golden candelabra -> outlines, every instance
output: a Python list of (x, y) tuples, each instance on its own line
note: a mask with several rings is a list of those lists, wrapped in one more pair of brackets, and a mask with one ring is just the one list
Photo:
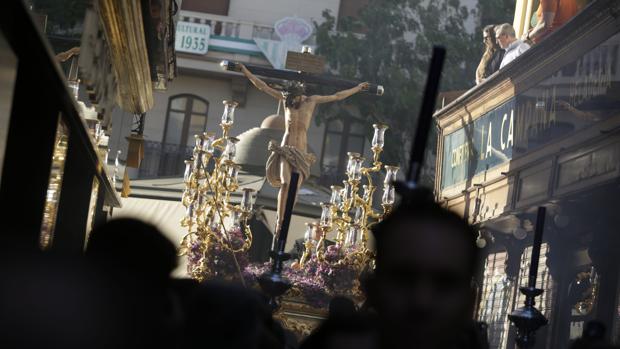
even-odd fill
[[(325, 261), (325, 244), (328, 234), (335, 232), (335, 244), (344, 251), (338, 263), (353, 262), (354, 265), (361, 267), (372, 259), (373, 254), (368, 248), (368, 236), (370, 227), (382, 219), (391, 209), (394, 203), (395, 196), (393, 183), (400, 167), (383, 165), (379, 157), (384, 148), (385, 132), (388, 128), (385, 124), (373, 124), (374, 132), (372, 143), (373, 161), (371, 167), (364, 167), (364, 158), (358, 153), (348, 152), (349, 157), (346, 172), (348, 179), (343, 181), (343, 186), (331, 186), (331, 197), (329, 203), (321, 203), (322, 213), (319, 222), (308, 223), (305, 238), (305, 250), (300, 260), (300, 266), (311, 258), (313, 251), (319, 261)], [(378, 211), (373, 208), (373, 198), (377, 188), (373, 183), (372, 175), (381, 171), (384, 167), (386, 172), (381, 203), (382, 211)]]
[[(227, 135), (234, 122), (234, 114), (237, 102), (224, 101), (225, 108), (221, 121), (222, 136), (216, 139), (214, 133), (206, 132), (201, 135), (196, 135), (192, 159), (185, 161), (184, 177), (185, 189), (182, 196), (182, 203), (186, 208), (186, 213), (180, 224), (188, 229), (188, 233), (182, 241), (180, 254), (190, 257), (190, 267), (188, 271), (192, 277), (201, 280), (210, 275), (216, 275), (218, 271), (209, 266), (207, 252), (216, 244), (231, 254), (238, 273), (240, 269), (235, 254), (248, 251), (252, 243), (252, 233), (248, 224), (253, 209), (252, 194), (254, 190), (249, 188), (243, 188), (239, 205), (231, 205), (231, 195), (239, 189), (238, 177), (240, 166), (234, 162), (238, 139)], [(189, 255), (193, 253), (194, 260)]]

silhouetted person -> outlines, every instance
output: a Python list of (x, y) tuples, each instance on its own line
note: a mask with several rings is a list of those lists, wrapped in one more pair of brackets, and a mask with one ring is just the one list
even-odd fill
[(192, 298), (184, 335), (184, 347), (200, 348), (255, 349), (283, 349), (285, 345), (285, 333), (279, 324), (274, 321), (266, 299), (256, 292), (233, 285), (214, 282), (208, 282), (200, 285), (199, 289), (195, 292)]
[(163, 347), (174, 348), (178, 344), (184, 322), (183, 305), (178, 295), (172, 291), (170, 275), (177, 265), (177, 254), (175, 246), (155, 226), (133, 219), (113, 219), (91, 232), (85, 255), (98, 269), (115, 276), (117, 282), (122, 285), (129, 308), (129, 321), (132, 327), (132, 336), (131, 343), (136, 347)]
[(335, 297), (330, 301), (328, 318), (312, 333), (307, 337), (301, 345), (299, 349), (344, 349), (348, 348), (363, 349), (374, 349), (378, 347), (378, 334), (375, 321), (370, 314), (357, 312), (354, 304), (350, 299), (343, 297)]
[(582, 337), (574, 341), (570, 348), (573, 349), (613, 349), (619, 347), (612, 346), (605, 341), (605, 337), (606, 329), (604, 324), (598, 321), (588, 321), (584, 327)]
[(463, 219), (433, 202), (421, 199), (414, 195), (411, 202), (398, 205), (390, 215), (373, 229), (377, 250), (375, 276), (368, 280), (368, 301), (378, 314), (381, 344), (381, 348), (423, 348), (427, 349), (484, 348), (486, 343), (481, 338), (472, 317), (475, 299), (472, 279), (478, 263), (478, 252), (473, 229)]
[(0, 253), (0, 348), (60, 348), (71, 349), (94, 348), (128, 348), (129, 327), (122, 289), (114, 281), (90, 268), (81, 256), (63, 256), (48, 253), (40, 254), (11, 255), (10, 260)]

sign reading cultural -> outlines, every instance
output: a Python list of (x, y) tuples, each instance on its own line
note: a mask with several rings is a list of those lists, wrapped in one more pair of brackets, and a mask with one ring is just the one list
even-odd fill
[(209, 25), (187, 22), (178, 22), (176, 27), (175, 48), (176, 51), (203, 55), (208, 52), (208, 48), (211, 30)]

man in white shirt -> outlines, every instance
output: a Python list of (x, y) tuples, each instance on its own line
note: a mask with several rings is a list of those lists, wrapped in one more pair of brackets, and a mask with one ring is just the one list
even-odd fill
[(500, 65), (500, 70), (504, 67), (530, 48), (530, 45), (516, 38), (515, 31), (511, 24), (505, 23), (495, 27), (495, 30), (497, 41), (500, 46), (505, 52), (504, 56)]

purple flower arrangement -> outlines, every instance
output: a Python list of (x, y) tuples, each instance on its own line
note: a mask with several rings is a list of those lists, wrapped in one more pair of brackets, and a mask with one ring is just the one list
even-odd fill
[[(325, 308), (333, 296), (345, 296), (359, 300), (361, 296), (359, 288), (359, 277), (362, 271), (361, 266), (342, 257), (351, 252), (336, 245), (327, 247), (322, 259), (313, 256), (301, 267), (293, 267), (288, 262), (281, 273), (294, 285), (285, 297), (300, 298), (304, 302), (316, 308)], [(186, 255), (189, 261), (188, 268), (189, 275), (201, 280), (217, 280), (238, 281), (239, 276), (232, 250), (221, 244), (231, 244), (234, 250), (240, 250), (245, 242), (245, 237), (242, 229), (236, 228), (228, 232), (228, 241), (220, 232), (214, 232), (203, 239), (199, 238), (188, 244)], [(258, 288), (257, 277), (271, 269), (271, 263), (257, 264), (250, 264), (247, 252), (234, 252), (235, 257), (243, 278), (247, 284)]]

